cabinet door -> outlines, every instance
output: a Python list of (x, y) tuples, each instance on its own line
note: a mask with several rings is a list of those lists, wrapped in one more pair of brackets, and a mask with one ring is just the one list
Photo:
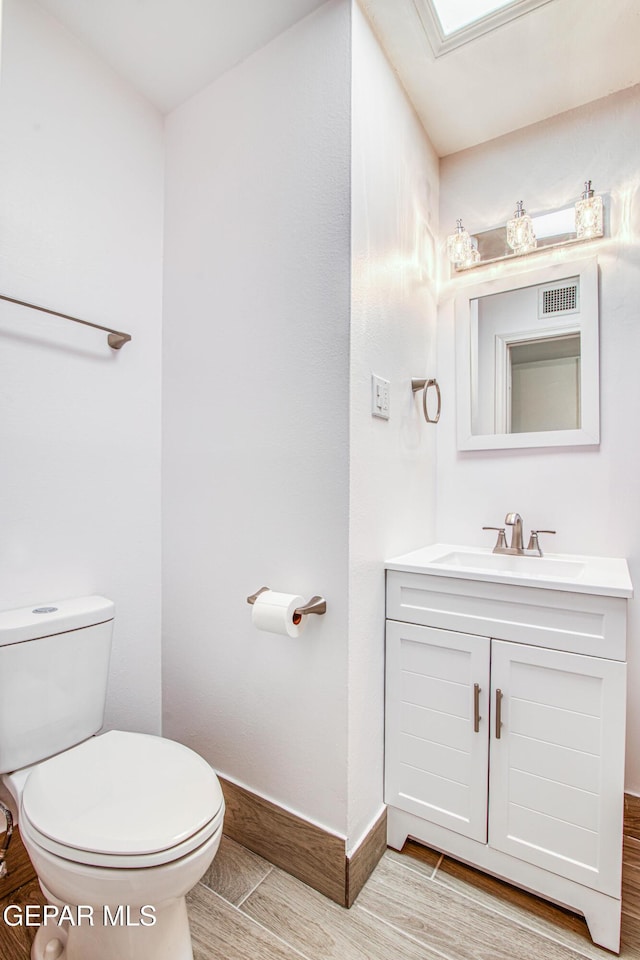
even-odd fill
[[(625, 663), (492, 640), (492, 684), (493, 708), (490, 776), (489, 844), (504, 852), (614, 896), (619, 896), (622, 828), (626, 672)], [(497, 698), (501, 701), (501, 725), (498, 731)]]
[(477, 840), (486, 842), (487, 822), (487, 788), (489, 673), (490, 639), (394, 621), (387, 621), (385, 798), (387, 803)]

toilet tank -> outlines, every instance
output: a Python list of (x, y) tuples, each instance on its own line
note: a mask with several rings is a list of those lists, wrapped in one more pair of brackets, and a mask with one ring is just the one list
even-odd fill
[(14, 771), (62, 751), (96, 733), (103, 724), (114, 612), (114, 602), (99, 596), (91, 596), (0, 612), (0, 773)]

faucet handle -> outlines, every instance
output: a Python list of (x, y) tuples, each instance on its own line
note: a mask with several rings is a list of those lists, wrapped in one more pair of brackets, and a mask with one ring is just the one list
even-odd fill
[(542, 552), (539, 543), (538, 534), (542, 533), (545, 534), (556, 534), (556, 530), (532, 530), (530, 536), (529, 543), (527, 549), (537, 552), (539, 556), (542, 556)]
[(482, 530), (494, 530), (498, 532), (498, 536), (496, 544), (494, 548), (494, 552), (508, 548), (507, 547), (505, 532), (505, 527), (482, 526)]

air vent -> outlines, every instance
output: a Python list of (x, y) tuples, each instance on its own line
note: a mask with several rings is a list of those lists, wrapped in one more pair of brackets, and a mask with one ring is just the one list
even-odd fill
[(544, 318), (575, 313), (579, 312), (579, 277), (561, 280), (553, 285), (546, 286), (539, 289), (539, 308), (538, 312), (539, 318)]

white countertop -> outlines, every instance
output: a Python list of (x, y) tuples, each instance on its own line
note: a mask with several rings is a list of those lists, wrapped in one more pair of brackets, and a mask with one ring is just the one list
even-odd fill
[(608, 558), (572, 555), (546, 554), (542, 557), (527, 557), (493, 553), (490, 549), (446, 544), (434, 544), (388, 560), (385, 565), (388, 570), (509, 584), (582, 593), (628, 598), (633, 597), (633, 589), (626, 560), (622, 558)]

